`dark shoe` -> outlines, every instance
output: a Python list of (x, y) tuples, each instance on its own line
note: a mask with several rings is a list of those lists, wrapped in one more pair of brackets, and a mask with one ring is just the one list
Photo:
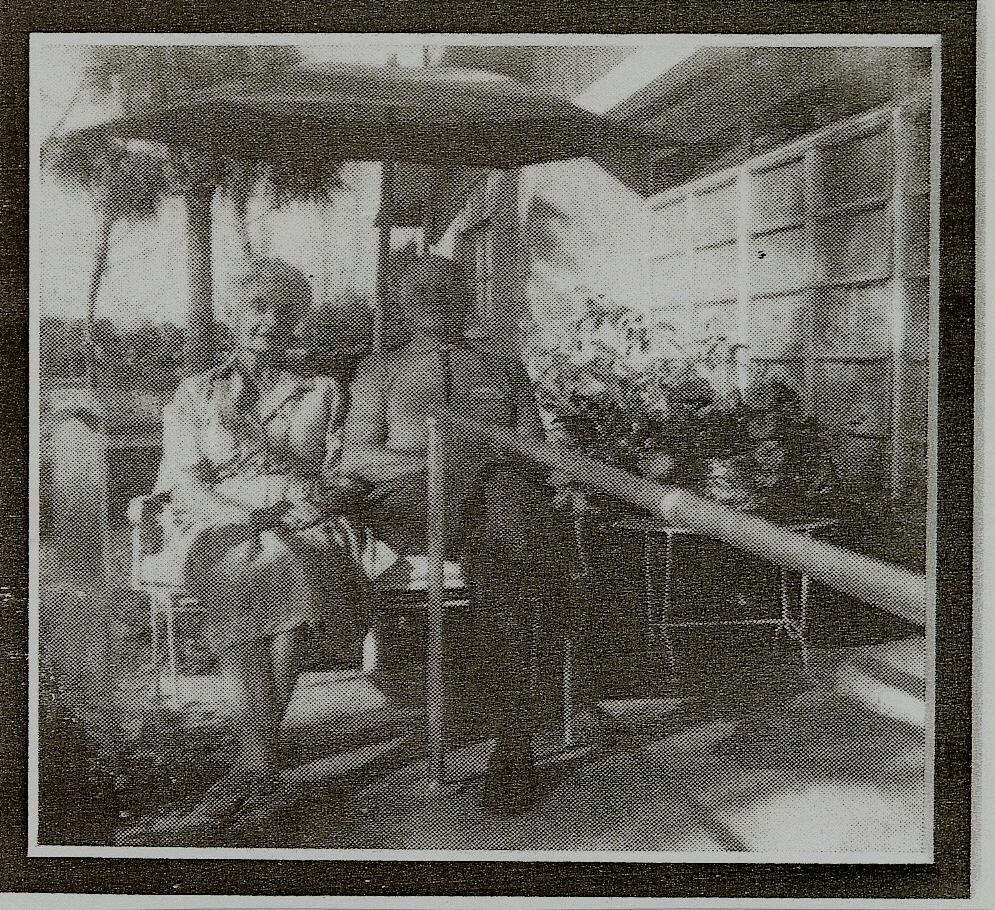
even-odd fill
[(481, 808), (489, 815), (508, 817), (522, 815), (531, 809), (538, 801), (538, 787), (531, 745), (513, 744), (499, 739), (495, 745), (490, 757), (484, 779), (484, 785), (481, 800)]
[(597, 749), (610, 750), (623, 749), (635, 743), (636, 731), (634, 727), (611, 714), (599, 706), (592, 706), (579, 711), (574, 718), (574, 745), (591, 746)]

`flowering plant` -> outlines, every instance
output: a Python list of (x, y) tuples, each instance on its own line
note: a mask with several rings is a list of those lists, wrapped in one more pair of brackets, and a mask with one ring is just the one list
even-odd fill
[(675, 483), (743, 509), (798, 512), (826, 504), (834, 495), (835, 479), (824, 438), (816, 423), (804, 415), (799, 394), (785, 382), (776, 379), (753, 383), (745, 381), (746, 347), (730, 341), (712, 320), (700, 337), (682, 345), (674, 326), (662, 325), (663, 345), (651, 345), (644, 317), (628, 309), (588, 296), (584, 315), (569, 324), (556, 344), (537, 349), (533, 362), (539, 401), (548, 417), (550, 434), (590, 456), (661, 481)]

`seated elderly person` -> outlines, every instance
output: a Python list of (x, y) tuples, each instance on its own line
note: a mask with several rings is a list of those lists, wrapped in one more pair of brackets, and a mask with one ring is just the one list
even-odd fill
[[(571, 585), (567, 571), (574, 551), (555, 514), (544, 474), (496, 450), (488, 440), (455, 424), (448, 449), (449, 554), (459, 558), (474, 596), (474, 652), (461, 650), (461, 658), (476, 674), (477, 687), (497, 739), (489, 760), (482, 800), (484, 810), (503, 815), (525, 811), (535, 799), (531, 738), (534, 710), (528, 690), (533, 611), (545, 606), (544, 625), (569, 608)], [(527, 437), (541, 437), (542, 426), (530, 379), (521, 363), (473, 348), (464, 339), (464, 322), (471, 295), (460, 269), (450, 260), (426, 255), (403, 265), (397, 277), (397, 293), (412, 335), (404, 348), (370, 357), (359, 366), (351, 388), (351, 402), (344, 428), (341, 470), (373, 485), (365, 520), (374, 533), (399, 553), (424, 552), (427, 514), (426, 419), (446, 408), (479, 422), (512, 429)]]
[(164, 411), (163, 455), (156, 491), (170, 496), (164, 516), (166, 546), (185, 567), (186, 585), (207, 607), (208, 633), (233, 685), (239, 752), (228, 774), (210, 790), (189, 816), (191, 821), (222, 818), (275, 781), (279, 765), (278, 731), (299, 671), (302, 638), (308, 625), (319, 623), (350, 652), (366, 629), (359, 613), (361, 580), (341, 522), (333, 521), (321, 480), (327, 461), (336, 457), (344, 396), (338, 381), (324, 377), (302, 377), (283, 366), (293, 332), (310, 299), (310, 288), (303, 274), (281, 260), (255, 257), (238, 280), (234, 354), (225, 364), (185, 379)]

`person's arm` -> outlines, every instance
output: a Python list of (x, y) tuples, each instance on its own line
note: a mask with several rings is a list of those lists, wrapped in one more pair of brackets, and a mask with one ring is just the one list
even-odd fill
[(326, 428), (324, 438), (324, 451), (321, 469), (318, 476), (300, 484), (295, 496), (288, 497), (289, 508), (280, 518), (283, 525), (298, 530), (314, 526), (355, 507), (361, 500), (366, 484), (353, 485), (339, 473), (342, 444), (342, 426), (348, 399), (342, 384), (336, 379), (326, 376), (317, 378), (315, 382), (323, 384), (322, 408)]
[[(532, 380), (523, 364), (517, 360), (513, 360), (509, 367), (509, 374), (515, 393), (518, 419), (517, 424), (518, 434), (528, 439), (546, 440), (546, 434)], [(555, 490), (555, 502), (562, 508), (572, 502), (575, 495), (580, 495), (576, 484), (563, 472), (553, 471), (547, 476), (546, 483)]]
[(426, 464), (425, 453), (391, 450), (387, 446), (386, 360), (381, 356), (370, 357), (360, 365), (350, 387), (350, 402), (342, 433), (342, 455), (338, 467), (338, 473), (360, 478), (374, 484), (423, 470)]

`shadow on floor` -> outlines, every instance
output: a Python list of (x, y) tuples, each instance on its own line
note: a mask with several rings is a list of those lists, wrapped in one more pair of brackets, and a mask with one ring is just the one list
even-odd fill
[[(452, 739), (447, 757), (448, 785), (442, 793), (429, 792), (421, 710), (391, 697), (358, 673), (307, 674), (300, 682), (284, 728), (290, 787), (282, 802), (213, 836), (212, 844), (310, 848), (713, 852), (728, 851), (812, 853), (913, 853), (923, 849), (925, 756), (924, 641), (916, 637), (863, 648), (813, 652), (808, 688), (768, 661), (766, 675), (741, 658), (718, 675), (714, 662), (687, 672), (671, 697), (606, 701), (606, 709), (633, 725), (634, 735), (622, 748), (563, 751), (559, 729), (546, 729), (536, 738), (547, 792), (541, 805), (518, 819), (491, 819), (476, 806), (490, 743), (480, 738)], [(217, 745), (224, 733), (224, 708), (190, 701), (173, 743), (186, 742), (192, 765), (196, 738)], [(724, 683), (706, 689), (701, 680), (718, 676)]]

